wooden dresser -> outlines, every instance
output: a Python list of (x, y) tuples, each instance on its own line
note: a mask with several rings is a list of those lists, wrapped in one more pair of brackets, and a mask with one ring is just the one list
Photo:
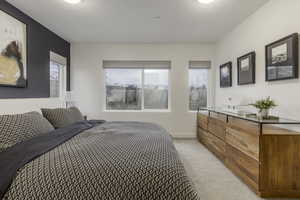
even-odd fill
[(283, 128), (279, 128), (278, 125), (299, 125), (300, 123), (292, 120), (287, 120), (281, 119), (278, 121), (258, 120), (215, 110), (208, 110), (198, 112), (198, 139), (203, 144), (212, 152), (235, 174), (245, 183), (258, 195), (262, 197), (293, 197), (300, 198), (300, 133)]

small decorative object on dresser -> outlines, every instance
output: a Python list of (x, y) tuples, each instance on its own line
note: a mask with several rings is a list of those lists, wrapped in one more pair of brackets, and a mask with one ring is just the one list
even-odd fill
[(269, 97), (268, 97), (265, 99), (259, 100), (254, 103), (255, 104), (251, 104), (249, 105), (253, 106), (259, 110), (260, 117), (263, 119), (269, 119), (269, 113), (270, 109), (275, 108), (277, 106), (275, 102)]
[(254, 52), (252, 52), (240, 57), (237, 59), (238, 69), (238, 85), (254, 84), (255, 82), (255, 77), (256, 59), (256, 53)]
[(298, 78), (298, 67), (299, 53), (298, 32), (270, 44), (266, 46), (266, 81), (272, 81), (290, 79)]
[(227, 62), (229, 63), (226, 63), (220, 66), (220, 87), (222, 88), (231, 87), (232, 85), (232, 62)]

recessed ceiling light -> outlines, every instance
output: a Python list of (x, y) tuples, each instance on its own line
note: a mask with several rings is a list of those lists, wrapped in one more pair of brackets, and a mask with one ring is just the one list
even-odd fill
[(199, 3), (208, 4), (213, 2), (215, 0), (198, 0)]
[(66, 2), (72, 4), (77, 4), (81, 2), (83, 0), (63, 0)]
[(153, 19), (160, 19), (162, 17), (158, 16), (154, 16)]

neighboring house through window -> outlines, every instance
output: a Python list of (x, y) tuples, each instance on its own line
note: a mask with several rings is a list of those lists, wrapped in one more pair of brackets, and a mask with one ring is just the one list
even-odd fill
[(189, 107), (190, 111), (197, 111), (199, 107), (200, 108), (203, 107), (207, 107), (208, 103), (208, 98), (209, 82), (210, 62), (208, 61), (190, 61), (189, 64), (189, 86), (190, 90), (189, 101)]
[(66, 89), (66, 59), (52, 52), (50, 54), (50, 97), (53, 98), (63, 98), (65, 97)]
[(138, 111), (147, 110), (169, 110), (169, 72), (171, 63), (168, 61), (104, 61), (103, 64), (105, 72), (106, 101), (106, 110), (134, 110)]

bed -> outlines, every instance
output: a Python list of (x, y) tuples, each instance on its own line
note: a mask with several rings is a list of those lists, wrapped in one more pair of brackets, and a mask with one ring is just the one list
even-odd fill
[(10, 200), (53, 199), (78, 199), (131, 200), (199, 200), (198, 196), (193, 185), (188, 177), (170, 136), (164, 129), (154, 124), (137, 122), (78, 121), (62, 128), (55, 129), (50, 132), (21, 142), (6, 149), (0, 153), (0, 199)]

